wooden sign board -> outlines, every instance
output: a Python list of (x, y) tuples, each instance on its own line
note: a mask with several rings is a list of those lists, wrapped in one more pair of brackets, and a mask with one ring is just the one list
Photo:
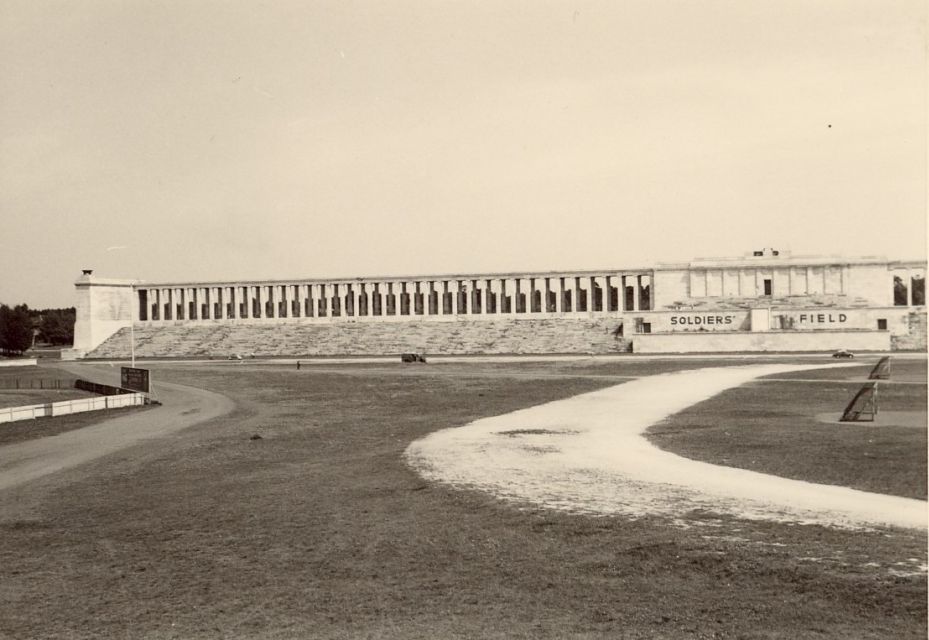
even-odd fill
[(140, 391), (146, 393), (150, 393), (150, 379), (149, 370), (129, 367), (121, 367), (121, 387), (135, 391)]

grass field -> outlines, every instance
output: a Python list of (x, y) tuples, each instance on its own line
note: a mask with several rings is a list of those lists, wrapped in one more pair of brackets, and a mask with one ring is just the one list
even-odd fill
[[(404, 464), (401, 454), (412, 441), (438, 429), (623, 382), (628, 377), (709, 363), (646, 362), (351, 366), (300, 370), (278, 366), (155, 366), (153, 377), (223, 392), (237, 401), (233, 414), (0, 495), (0, 638), (298, 638), (925, 638), (926, 576), (912, 570), (914, 560), (926, 563), (926, 533), (900, 530), (857, 531), (738, 520), (698, 512), (679, 525), (657, 518), (582, 517), (511, 506), (484, 494), (426, 484)], [(765, 404), (787, 392), (796, 406), (818, 407), (826, 384), (758, 382), (746, 411), (764, 410), (783, 444), (798, 435), (780, 415), (784, 403)], [(785, 476), (806, 477), (812, 465), (773, 447), (755, 447), (755, 458), (779, 464)], [(925, 443), (920, 453), (895, 460), (897, 468), (912, 465), (925, 476)], [(887, 465), (886, 460), (856, 456), (856, 467), (865, 471)], [(721, 397), (724, 419), (731, 419), (737, 402)], [(848, 446), (850, 457), (870, 450), (859, 439)], [(834, 447), (828, 439), (807, 446)]]
[(662, 448), (690, 458), (787, 477), (925, 500), (927, 496), (926, 360), (894, 362), (891, 382), (879, 384), (880, 411), (900, 413), (920, 413), (920, 427), (885, 424), (825, 422), (821, 417), (831, 414), (835, 422), (867, 376), (870, 366), (786, 374), (733, 389), (692, 407), (651, 428), (649, 432), (652, 441)]
[[(74, 375), (53, 366), (18, 367), (0, 368), (0, 408), (60, 401), (94, 396), (93, 394), (73, 389)], [(53, 388), (57, 383), (60, 389)], [(42, 386), (49, 387), (43, 390)]]
[(96, 424), (102, 421), (124, 415), (128, 413), (148, 410), (152, 406), (138, 406), (85, 412), (60, 416), (39, 418), (32, 420), (24, 420), (0, 425), (0, 446), (53, 436)]
[(90, 397), (94, 397), (93, 393), (71, 388), (58, 390), (44, 389), (25, 389), (15, 390), (0, 389), (0, 408), (13, 407), (56, 402)]

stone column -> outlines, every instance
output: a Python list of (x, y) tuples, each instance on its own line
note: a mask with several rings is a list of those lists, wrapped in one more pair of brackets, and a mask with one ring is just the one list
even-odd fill
[(561, 315), (564, 311), (564, 291), (561, 276), (557, 277), (551, 277), (548, 279), (549, 285), (549, 289), (554, 292), (555, 301), (553, 313)]
[(309, 291), (310, 303), (312, 312), (311, 316), (315, 318), (323, 317), (320, 312), (320, 306), (324, 306), (324, 304), (320, 305), (324, 299), (324, 285), (318, 283), (314, 283), (308, 286)]
[[(562, 301), (561, 312), (564, 314), (572, 314), (577, 312), (577, 303), (576, 280), (574, 277), (568, 276), (563, 276), (562, 293)], [(568, 298), (570, 294), (570, 309), (569, 307)]]
[(582, 304), (581, 304), (585, 291), (583, 287), (584, 282), (584, 278), (579, 276), (571, 277), (572, 299), (572, 312), (576, 314), (585, 313), (587, 312), (581, 310)]
[(252, 318), (260, 317), (256, 314), (254, 300), (258, 295), (257, 288), (252, 285), (246, 285), (243, 290), (244, 298), (243, 302), (244, 302), (247, 309), (247, 317)]
[(359, 283), (359, 315), (363, 313), (365, 317), (371, 317), (371, 301), (370, 290), (373, 285), (370, 283)]
[(434, 315), (430, 310), (430, 303), (433, 283), (430, 281), (421, 281), (419, 285), (423, 300), (423, 317)]
[(291, 287), (292, 296), (291, 309), (290, 309), (292, 317), (299, 318), (304, 315), (305, 303), (304, 304), (305, 296), (303, 295), (304, 285), (300, 284), (296, 284), (287, 286)]
[(456, 280), (452, 280), (448, 282), (452, 300), (451, 313), (457, 317), (460, 312), (459, 294), (460, 290), (460, 281)]
[(633, 310), (637, 311), (641, 311), (641, 302), (640, 298), (641, 294), (641, 275), (636, 275), (632, 276), (633, 286)]
[(256, 317), (263, 319), (268, 317), (267, 310), (267, 304), (268, 298), (266, 288), (264, 285), (256, 285), (255, 288), (256, 297), (258, 302), (258, 314)]
[(275, 308), (276, 316), (282, 318), (290, 317), (291, 313), (289, 306), (289, 301), (290, 299), (287, 285), (275, 285), (274, 289), (276, 289), (279, 293), (280, 298), (275, 304)]
[(526, 285), (526, 314), (534, 314), (532, 304), (535, 298), (536, 284), (535, 278), (524, 278), (523, 281)]
[(517, 288), (518, 294), (523, 298), (524, 302), (523, 313), (527, 315), (531, 313), (531, 300), (532, 286), (530, 278), (519, 278), (517, 281)]
[(318, 312), (314, 302), (313, 292), (315, 287), (313, 284), (309, 283), (304, 286), (304, 316), (308, 318), (314, 318), (317, 316)]
[(351, 283), (351, 293), (350, 297), (352, 301), (352, 316), (357, 319), (361, 314), (360, 302), (362, 295), (361, 293), (362, 283), (356, 281), (356, 282)]
[(379, 292), (379, 283), (376, 282), (366, 283), (365, 290), (368, 307), (367, 308), (367, 313), (369, 317), (374, 317), (378, 307), (380, 295)]
[(616, 286), (615, 287), (617, 291), (616, 302), (611, 308), (611, 311), (618, 312), (622, 312), (622, 302), (623, 288), (621, 276), (615, 275), (610, 278), (611, 283)]
[(511, 279), (505, 278), (501, 278), (499, 281), (499, 291), (498, 310), (498, 314), (504, 315), (508, 315), (512, 312), (506, 309), (506, 300), (513, 288)]
[(316, 318), (318, 315), (318, 308), (317, 304), (318, 296), (317, 289), (318, 291), (318, 285), (314, 283), (306, 284), (306, 304), (308, 305), (305, 312), (305, 316), (309, 318)]
[(490, 313), (490, 309), (492, 304), (494, 308), (493, 315), (496, 315), (500, 313), (499, 295), (501, 288), (499, 279), (489, 279), (487, 283), (485, 299), (485, 313)]
[(423, 316), (427, 315), (427, 298), (425, 294), (427, 283), (423, 281), (416, 281), (410, 285), (412, 290), (411, 297), (411, 316)]
[(327, 319), (331, 319), (331, 299), (333, 296), (334, 286), (330, 283), (327, 283), (320, 285), (320, 301), (324, 314)]
[(397, 311), (395, 304), (392, 315), (390, 312), (390, 304), (391, 296), (394, 296), (396, 288), (394, 282), (383, 282), (383, 295), (382, 300), (383, 310), (382, 315), (387, 316), (396, 315)]
[(492, 294), (491, 287), (491, 281), (487, 279), (481, 281), (480, 291), (481, 289), (481, 314), (486, 316), (489, 312), (490, 304), (490, 298)]
[(268, 318), (280, 318), (280, 312), (279, 306), (280, 298), (280, 285), (267, 285), (268, 297), (268, 305), (269, 309)]
[(338, 295), (341, 314), (342, 317), (351, 317), (349, 313), (351, 307), (352, 287), (351, 283), (346, 282), (342, 283), (339, 283)]
[[(609, 301), (608, 279), (604, 276), (596, 276), (591, 278), (591, 295), (592, 303), (595, 297), (597, 289), (599, 289), (600, 303), (599, 313), (608, 312)], [(594, 306), (591, 304), (591, 311), (595, 310)]]

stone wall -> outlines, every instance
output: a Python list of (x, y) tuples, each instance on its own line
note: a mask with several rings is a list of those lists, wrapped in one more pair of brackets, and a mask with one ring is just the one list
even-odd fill
[[(238, 355), (244, 357), (380, 355), (414, 352), (426, 354), (530, 354), (587, 353), (604, 354), (628, 351), (628, 342), (615, 334), (620, 322), (616, 319), (522, 319), (485, 321), (377, 323), (349, 322), (327, 324), (294, 322), (286, 324), (184, 324), (156, 326), (137, 324), (135, 330), (135, 353), (137, 358), (162, 357), (209, 357), (224, 358)], [(128, 328), (120, 331), (89, 354), (88, 358), (127, 358), (130, 354), (130, 332)]]
[(893, 350), (904, 350), (927, 351), (927, 315), (926, 311), (908, 313), (906, 320), (909, 330), (907, 334), (892, 337), (892, 346)]
[(890, 349), (890, 334), (886, 331), (770, 331), (753, 333), (692, 332), (636, 335), (633, 340), (634, 352), (639, 353), (707, 353), (740, 352), (826, 352), (841, 349), (875, 351), (886, 351)]

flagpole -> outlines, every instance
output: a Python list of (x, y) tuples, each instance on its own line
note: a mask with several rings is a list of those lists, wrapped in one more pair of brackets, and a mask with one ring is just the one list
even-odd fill
[(137, 302), (137, 297), (135, 285), (133, 284), (131, 288), (132, 291), (130, 307), (130, 332), (131, 354), (131, 367), (135, 369), (134, 329), (135, 306)]

